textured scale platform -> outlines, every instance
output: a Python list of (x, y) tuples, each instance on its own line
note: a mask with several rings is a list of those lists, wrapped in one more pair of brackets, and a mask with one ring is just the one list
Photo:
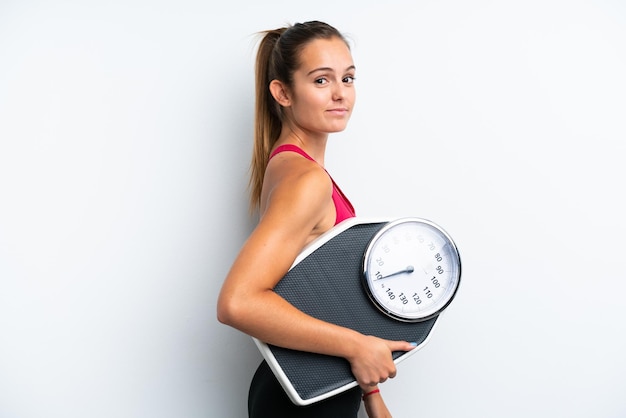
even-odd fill
[[(425, 322), (411, 323), (397, 321), (380, 312), (369, 299), (362, 283), (362, 273), (363, 255), (371, 239), (387, 222), (363, 222), (355, 218), (337, 226), (307, 250), (308, 255), (297, 261), (276, 287), (275, 291), (303, 312), (327, 322), (350, 328), (367, 335), (374, 335), (385, 339), (417, 342), (418, 348), (425, 343), (436, 322), (438, 316)], [(265, 344), (255, 339), (258, 347), (293, 402), (300, 405), (310, 404), (342, 392), (356, 386), (356, 381), (350, 370), (349, 363), (342, 358), (292, 350)], [(406, 352), (393, 352), (396, 363), (416, 351)]]

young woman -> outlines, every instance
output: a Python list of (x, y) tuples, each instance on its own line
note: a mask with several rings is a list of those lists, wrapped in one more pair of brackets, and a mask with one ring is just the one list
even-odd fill
[(303, 247), (344, 219), (354, 216), (354, 209), (323, 167), (328, 134), (346, 129), (355, 101), (355, 67), (347, 41), (336, 29), (322, 22), (308, 22), (265, 32), (257, 53), (256, 76), (255, 140), (251, 174), (251, 205), (261, 213), (259, 223), (243, 246), (224, 282), (218, 301), (218, 320), (270, 344), (292, 349), (342, 357), (348, 360), (359, 387), (310, 406), (300, 407), (293, 405), (264, 361), (252, 380), (248, 402), (250, 417), (342, 417), (356, 417), (362, 398), (370, 418), (390, 416), (376, 385), (395, 376), (396, 370), (391, 351), (408, 351), (414, 347), (407, 342), (384, 340), (318, 320), (301, 312), (275, 293), (273, 289), (288, 270)]

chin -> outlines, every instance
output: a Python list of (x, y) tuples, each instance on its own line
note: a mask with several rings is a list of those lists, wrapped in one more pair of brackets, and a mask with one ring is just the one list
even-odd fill
[(336, 133), (344, 131), (347, 127), (347, 122), (345, 123), (339, 124), (335, 124), (328, 129), (328, 133)]
[(344, 131), (345, 129), (345, 127), (341, 129), (334, 129), (326, 131), (327, 134), (339, 133)]

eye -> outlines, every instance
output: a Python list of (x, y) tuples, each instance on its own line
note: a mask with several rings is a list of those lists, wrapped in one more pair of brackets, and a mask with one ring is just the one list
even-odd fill
[(346, 76), (341, 80), (345, 83), (348, 84), (352, 84), (357, 79), (353, 76)]
[(328, 81), (325, 77), (321, 77), (314, 80), (315, 84), (322, 85), (324, 85), (328, 83)]

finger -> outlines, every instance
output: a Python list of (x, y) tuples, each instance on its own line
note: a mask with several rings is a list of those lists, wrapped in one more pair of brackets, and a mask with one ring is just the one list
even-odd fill
[(387, 341), (388, 346), (391, 351), (409, 351), (413, 349), (417, 346), (417, 343), (413, 342), (410, 343), (405, 341)]
[(363, 391), (367, 392), (378, 385), (378, 382), (370, 382), (368, 383), (359, 383), (359, 385)]

